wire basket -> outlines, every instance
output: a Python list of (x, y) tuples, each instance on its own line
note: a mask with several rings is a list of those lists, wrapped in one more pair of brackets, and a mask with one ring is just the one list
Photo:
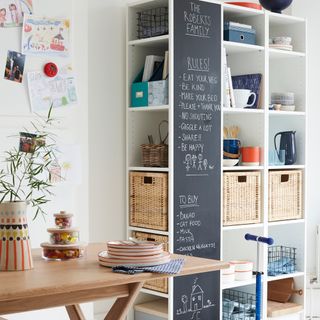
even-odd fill
[(253, 320), (257, 317), (255, 317), (256, 295), (249, 293), (231, 289), (223, 290), (223, 303), (222, 320)]
[(140, 146), (142, 155), (142, 163), (144, 167), (168, 167), (168, 146), (166, 143), (168, 136), (168, 130), (164, 139), (162, 138), (161, 129), (162, 125), (164, 124), (168, 124), (168, 120), (163, 120), (159, 125), (159, 131), (160, 143), (158, 144), (149, 143), (151, 144), (144, 144)]
[(150, 9), (137, 13), (137, 35), (138, 39), (141, 39), (168, 34), (168, 7), (160, 7), (156, 8)]
[(283, 274), (290, 274), (296, 272), (296, 254), (297, 249), (292, 247), (280, 246), (273, 246), (268, 248), (268, 276), (275, 276)]

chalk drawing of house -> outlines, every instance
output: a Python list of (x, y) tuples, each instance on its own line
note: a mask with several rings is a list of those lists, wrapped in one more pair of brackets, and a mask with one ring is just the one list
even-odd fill
[(190, 303), (190, 308), (192, 312), (193, 312), (204, 309), (203, 308), (203, 299), (204, 293), (202, 289), (199, 285), (194, 285), (192, 288)]

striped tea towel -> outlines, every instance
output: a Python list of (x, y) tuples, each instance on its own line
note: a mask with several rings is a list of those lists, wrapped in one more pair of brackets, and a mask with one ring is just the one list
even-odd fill
[(112, 268), (114, 272), (120, 273), (135, 274), (135, 273), (148, 272), (166, 274), (176, 274), (180, 273), (184, 264), (185, 260), (183, 259), (173, 259), (168, 263), (156, 266), (146, 267), (147, 266), (141, 267), (120, 266), (114, 267)]

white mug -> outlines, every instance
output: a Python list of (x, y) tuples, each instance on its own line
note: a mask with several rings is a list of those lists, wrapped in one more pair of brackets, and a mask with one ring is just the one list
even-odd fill
[[(240, 108), (251, 107), (255, 104), (256, 100), (256, 94), (250, 90), (244, 89), (234, 89), (235, 105), (236, 108)], [(248, 101), (251, 96), (255, 97), (254, 98), (252, 103), (248, 105)]]

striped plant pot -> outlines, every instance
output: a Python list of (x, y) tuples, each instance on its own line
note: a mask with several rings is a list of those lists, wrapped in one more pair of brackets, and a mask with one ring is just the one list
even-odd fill
[(0, 271), (21, 271), (28, 270), (33, 268), (33, 262), (31, 252), (30, 240), (27, 219), (27, 202), (6, 202), (4, 203), (0, 203)]

